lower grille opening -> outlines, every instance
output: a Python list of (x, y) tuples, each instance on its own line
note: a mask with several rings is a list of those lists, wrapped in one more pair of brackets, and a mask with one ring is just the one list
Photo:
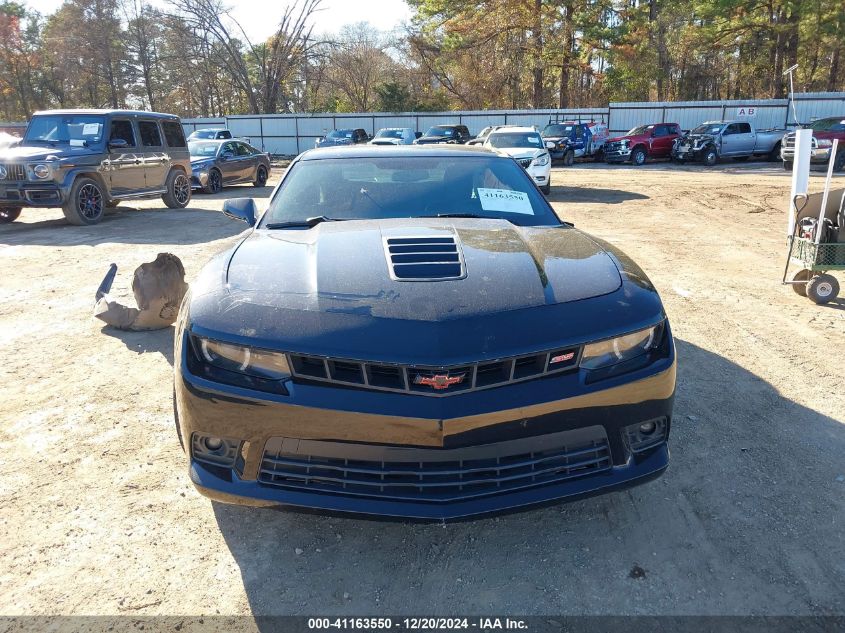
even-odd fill
[[(394, 447), (389, 448), (314, 441), (296, 442), (302, 452), (284, 451), (284, 438), (272, 438), (266, 446), (258, 479), (261, 484), (289, 490), (391, 500), (442, 503), (505, 493), (530, 487), (550, 485), (571, 479), (611, 470), (612, 464), (608, 441), (601, 426), (520, 440), (512, 442), (459, 449), (418, 449)], [(499, 455), (509, 449), (519, 452)], [(317, 450), (333, 456), (318, 455)]]

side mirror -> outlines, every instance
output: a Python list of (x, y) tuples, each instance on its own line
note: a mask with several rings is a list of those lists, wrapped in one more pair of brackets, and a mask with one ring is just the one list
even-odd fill
[(120, 138), (116, 138), (109, 141), (108, 145), (109, 149), (124, 149), (129, 147), (128, 142), (124, 139)]
[(553, 141), (548, 141), (547, 139), (544, 144), (546, 149), (554, 149), (556, 145)]
[(257, 210), (254, 199), (250, 198), (233, 198), (225, 201), (223, 207), (223, 213), (230, 218), (245, 222), (251, 227), (256, 224)]

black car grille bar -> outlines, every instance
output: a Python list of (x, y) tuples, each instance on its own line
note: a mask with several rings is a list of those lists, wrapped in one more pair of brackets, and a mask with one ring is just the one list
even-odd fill
[(425, 366), (388, 364), (296, 354), (289, 354), (291, 370), (294, 378), (376, 390), (392, 391), (431, 396), (447, 396), (524, 381), (562, 372), (576, 368), (580, 359), (581, 348), (576, 346), (528, 355), (452, 366)]
[[(796, 134), (792, 132), (785, 135), (782, 140), (782, 146), (786, 149), (793, 149), (796, 144)], [(818, 145), (818, 141), (814, 135), (811, 139), (811, 149), (817, 149)]]
[(261, 484), (302, 492), (315, 492), (401, 501), (448, 502), (500, 494), (530, 487), (553, 484), (573, 478), (610, 470), (612, 462), (606, 435), (601, 427), (585, 429), (474, 447), (453, 449), (389, 447), (272, 438), (265, 447), (258, 478)]
[(4, 164), (3, 166), (7, 172), (4, 180), (11, 181), (22, 181), (26, 180), (25, 166), (21, 164)]
[(466, 275), (464, 261), (454, 237), (420, 237), (386, 238), (384, 244), (386, 256), (390, 266), (391, 277), (398, 281), (435, 281), (461, 279)]
[(517, 161), (522, 167), (527, 169), (531, 164), (533, 160), (532, 158), (527, 158), (525, 159), (518, 159), (518, 161)]

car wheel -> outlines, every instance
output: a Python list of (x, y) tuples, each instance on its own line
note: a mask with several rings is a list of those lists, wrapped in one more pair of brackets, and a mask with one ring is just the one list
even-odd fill
[(171, 209), (180, 209), (184, 208), (189, 204), (191, 197), (191, 183), (187, 176), (181, 171), (177, 170), (173, 170), (168, 176), (166, 186), (166, 193), (161, 197), (166, 206)]
[(266, 168), (261, 164), (256, 171), (256, 177), (253, 183), (254, 187), (265, 187), (268, 177)]
[(216, 168), (209, 171), (207, 183), (203, 188), (204, 193), (212, 194), (220, 192), (222, 189), (222, 175)]
[(551, 187), (550, 186), (550, 181), (549, 183), (545, 185), (540, 187), (541, 192), (545, 195), (549, 195)]
[(631, 161), (633, 165), (638, 166), (642, 166), (646, 161), (647, 155), (644, 149), (638, 148), (632, 152), (631, 157)]
[(803, 282), (801, 283), (793, 283), (791, 286), (794, 292), (799, 295), (805, 297), (807, 296), (807, 283), (811, 278), (812, 274), (810, 270), (804, 269), (797, 272), (793, 277), (792, 282)]
[(718, 156), (715, 149), (711, 148), (706, 150), (703, 156), (703, 161), (704, 165), (710, 167), (715, 166), (718, 161)]
[(769, 162), (773, 162), (778, 161), (780, 157), (781, 143), (779, 142), (775, 144), (775, 145), (769, 153), (767, 158)]
[(835, 298), (839, 292), (839, 284), (836, 278), (828, 274), (822, 274), (810, 280), (806, 286), (806, 293), (808, 298), (815, 303), (820, 305), (825, 304)]
[(0, 224), (5, 224), (10, 223), (14, 221), (20, 216), (22, 209), (19, 207), (15, 208), (0, 208)]
[(99, 183), (91, 178), (83, 177), (77, 179), (72, 186), (67, 203), (61, 207), (65, 217), (70, 224), (77, 225), (92, 225), (101, 221), (104, 216), (106, 201)]
[(793, 167), (793, 161), (789, 161), (785, 160), (783, 162), (783, 166), (784, 170), (791, 171), (792, 171)]
[(574, 153), (571, 149), (564, 154), (563, 161), (563, 165), (567, 167), (574, 165)]

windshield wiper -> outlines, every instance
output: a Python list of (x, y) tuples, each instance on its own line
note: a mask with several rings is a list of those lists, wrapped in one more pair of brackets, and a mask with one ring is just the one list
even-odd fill
[(332, 218), (323, 215), (319, 216), (311, 217), (304, 220), (289, 221), (285, 222), (268, 223), (264, 228), (269, 229), (302, 228), (311, 228), (314, 226), (323, 222), (333, 222), (346, 220), (346, 218)]
[(488, 216), (483, 216), (478, 214), (470, 213), (438, 213), (440, 214), (418, 216), (416, 217), (431, 218), (464, 218), (487, 219), (495, 219)]

